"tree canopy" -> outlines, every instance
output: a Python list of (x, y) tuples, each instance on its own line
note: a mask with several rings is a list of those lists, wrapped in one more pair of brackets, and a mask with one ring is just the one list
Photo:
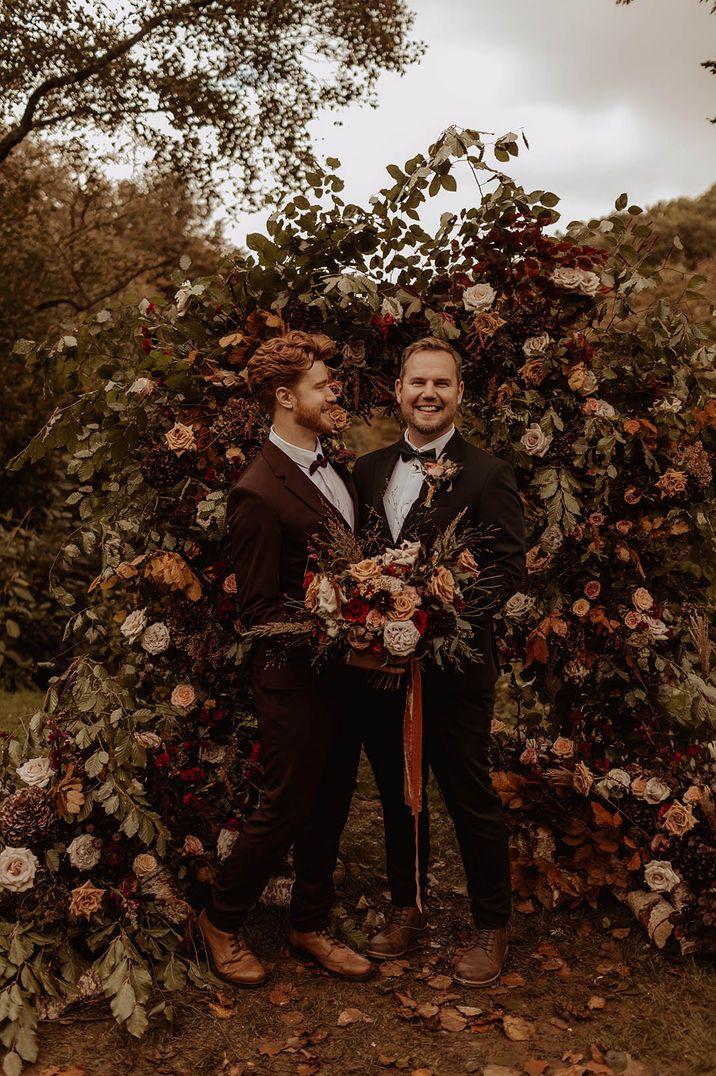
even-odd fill
[(0, 16), (0, 165), (30, 136), (44, 135), (82, 153), (91, 142), (97, 152), (106, 141), (116, 150), (131, 147), (152, 157), (158, 165), (209, 192), (221, 172), (244, 200), (257, 202), (269, 175), (297, 178), (311, 158), (308, 124), (321, 110), (339, 108), (355, 101), (371, 101), (378, 76), (384, 71), (401, 72), (421, 54), (421, 46), (408, 39), (414, 18), (403, 0), (270, 0), (131, 0), (121, 5), (83, 0), (30, 0), (22, 5), (4, 4)]

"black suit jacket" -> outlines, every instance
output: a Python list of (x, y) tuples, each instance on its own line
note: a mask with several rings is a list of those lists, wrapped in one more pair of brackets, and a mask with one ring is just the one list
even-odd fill
[[(340, 514), (302, 470), (272, 442), (267, 441), (258, 455), (229, 491), (227, 512), (231, 557), (237, 583), (237, 602), (242, 623), (248, 627), (287, 619), (286, 598), (303, 601), (303, 582), (307, 566), (309, 538), (323, 529), (327, 517), (331, 515), (348, 526)], [(316, 673), (310, 666), (310, 656), (306, 648), (290, 650), (280, 665), (270, 659), (272, 645), (262, 640), (253, 648), (252, 671), (264, 687), (292, 690), (316, 686)], [(353, 498), (357, 521), (358, 507), (354, 484), (347, 469), (334, 464)]]
[[(353, 475), (360, 504), (360, 527), (365, 528), (378, 518), (381, 543), (391, 546), (405, 539), (429, 541), (466, 508), (463, 523), (493, 527), (495, 532), (485, 548), (481, 564), (497, 577), (498, 599), (504, 600), (525, 584), (525, 532), (522, 505), (517, 489), (513, 468), (506, 462), (470, 444), (456, 430), (442, 453), (462, 467), (449, 490), (444, 485), (439, 487), (428, 509), (424, 504), (427, 488), (425, 483), (409, 512), (396, 542), (392, 538), (383, 503), (385, 490), (399, 456), (400, 442), (368, 454), (357, 460)], [(464, 673), (470, 683), (492, 683), (499, 673), (491, 616), (486, 616), (475, 629), (475, 645), (484, 660)]]

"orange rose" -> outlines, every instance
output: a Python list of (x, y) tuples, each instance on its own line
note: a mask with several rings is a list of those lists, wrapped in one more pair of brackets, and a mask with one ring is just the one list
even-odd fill
[(412, 587), (405, 587), (401, 590), (393, 595), (393, 609), (387, 613), (388, 619), (392, 621), (410, 620), (413, 616), (416, 610), (418, 602), (418, 598), (417, 591)]
[(346, 429), (350, 424), (350, 415), (345, 409), (337, 405), (329, 410), (329, 415), (333, 422), (335, 430), (341, 431)]
[(587, 615), (591, 607), (589, 602), (584, 598), (580, 598), (574, 602), (571, 608), (575, 616), (582, 618)]
[(590, 600), (595, 600), (599, 597), (601, 590), (601, 584), (595, 580), (589, 580), (584, 587), (584, 595)]
[(630, 418), (623, 421), (623, 428), (624, 432), (631, 435), (637, 434), (641, 427), (641, 422), (637, 419)]
[(440, 600), (446, 603), (452, 602), (455, 594), (455, 581), (451, 571), (444, 566), (440, 566), (435, 571), (431, 577), (428, 584), (428, 592)]
[(195, 691), (191, 685), (187, 684), (177, 684), (171, 695), (170, 701), (173, 706), (187, 709), (194, 705), (196, 698)]
[(660, 491), (660, 495), (661, 499), (673, 497), (682, 492), (686, 489), (687, 479), (685, 472), (669, 468), (655, 484)]
[(574, 752), (574, 743), (572, 739), (562, 736), (558, 736), (552, 745), (551, 750), (554, 755), (559, 758), (569, 758), (573, 756)]
[(527, 385), (540, 385), (547, 375), (549, 371), (547, 366), (543, 360), (539, 358), (530, 358), (523, 366), (520, 370), (519, 373)]
[(663, 822), (664, 828), (671, 834), (678, 837), (684, 836), (688, 832), (697, 824), (697, 820), (693, 817), (693, 811), (691, 805), (683, 805), (676, 800), (669, 808), (664, 817)]
[(355, 563), (350, 566), (347, 573), (358, 582), (366, 582), (376, 577), (381, 574), (381, 566), (377, 560), (373, 558), (369, 558)]
[(89, 919), (91, 915), (99, 910), (102, 904), (104, 889), (95, 888), (89, 880), (82, 885), (76, 888), (71, 891), (70, 914), (77, 917), (84, 917)]
[(458, 568), (467, 574), (477, 576), (481, 573), (472, 553), (469, 549), (463, 549), (459, 555), (456, 563)]

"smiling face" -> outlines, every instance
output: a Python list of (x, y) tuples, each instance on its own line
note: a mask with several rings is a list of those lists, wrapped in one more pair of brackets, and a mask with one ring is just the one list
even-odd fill
[(395, 386), (396, 396), (402, 416), (407, 426), (407, 434), (412, 444), (419, 448), (446, 433), (454, 422), (458, 407), (463, 397), (464, 385), (459, 381), (454, 358), (449, 352), (436, 350), (417, 350), (410, 355)]
[(330, 413), (335, 406), (337, 398), (334, 389), (334, 377), (323, 362), (319, 360), (313, 363), (295, 382), (290, 388), (280, 388), (276, 390), (276, 407), (274, 413), (274, 423), (277, 429), (282, 420), (297, 429), (320, 436), (332, 433), (336, 427)]

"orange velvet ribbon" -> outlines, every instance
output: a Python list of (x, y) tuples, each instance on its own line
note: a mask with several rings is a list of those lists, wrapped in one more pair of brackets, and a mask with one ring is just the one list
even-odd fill
[(414, 818), (415, 830), (415, 856), (416, 902), (418, 909), (422, 912), (418, 843), (419, 839), (419, 815), (422, 809), (423, 792), (422, 783), (422, 748), (423, 726), (421, 670), (418, 660), (411, 659), (409, 669), (409, 680), (407, 689), (403, 725), (404, 769), (404, 798)]

